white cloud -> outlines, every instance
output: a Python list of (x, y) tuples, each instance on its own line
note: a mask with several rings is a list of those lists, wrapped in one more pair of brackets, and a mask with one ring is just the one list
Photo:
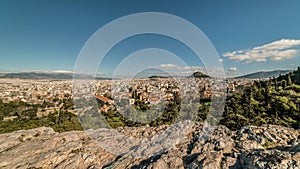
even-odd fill
[(204, 67), (198, 66), (182, 66), (174, 64), (162, 64), (160, 65), (152, 68), (157, 68), (162, 69), (176, 71), (201, 71), (205, 70)]
[(231, 67), (227, 70), (232, 71), (237, 71), (237, 67)]
[(174, 75), (180, 75), (182, 76), (191, 75), (191, 73), (193, 73), (197, 71), (200, 71), (204, 73), (206, 72), (205, 68), (200, 66), (182, 66), (175, 64), (162, 64), (158, 66), (152, 66), (148, 68), (155, 68), (163, 70)]
[(75, 73), (73, 71), (67, 70), (55, 70), (51, 72), (55, 73)]
[(38, 69), (34, 70), (24, 70), (20, 72), (28, 72), (43, 73), (74, 73), (74, 71), (68, 70), (52, 70), (54, 71), (48, 70), (41, 70)]
[(224, 60), (225, 59), (219, 59), (218, 61), (222, 63)]
[(276, 62), (285, 60), (293, 58), (299, 54), (299, 52), (300, 40), (288, 39), (284, 39), (276, 41), (264, 45), (252, 48), (252, 49), (229, 52), (224, 53), (223, 56), (227, 57), (231, 60), (239, 61), (243, 61), (247, 63), (254, 62), (263, 62), (267, 61), (268, 58)]
[(162, 68), (166, 68), (167, 69), (177, 67), (179, 66), (175, 64), (162, 64), (158, 67)]

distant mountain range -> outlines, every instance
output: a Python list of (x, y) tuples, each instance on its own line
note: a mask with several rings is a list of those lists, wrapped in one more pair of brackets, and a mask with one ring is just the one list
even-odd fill
[(3, 73), (1, 77), (0, 75), (1, 78), (12, 78), (29, 79), (72, 79), (73, 75), (69, 73), (47, 73), (29, 72), (22, 72), (18, 73)]
[[(262, 71), (249, 74), (243, 75), (244, 76), (233, 77), (236, 78), (240, 78), (257, 79), (270, 78), (274, 77), (278, 77), (280, 74), (283, 75), (287, 74), (293, 71), (294, 70), (275, 70), (273, 71)], [(197, 71), (198, 72), (195, 72), (191, 75), (187, 77), (191, 78), (209, 78), (211, 77), (201, 72)], [(167, 78), (171, 76), (164, 76), (157, 75), (153, 75), (148, 77), (149, 78)]]
[(172, 76), (164, 76), (154, 75), (147, 78), (153, 79), (156, 78), (168, 78)]
[[(73, 73), (65, 73), (47, 72), (22, 72), (18, 73), (0, 73), (0, 78), (11, 78), (28, 79), (62, 79), (73, 79)], [(94, 77), (90, 75), (76, 75), (76, 78), (79, 79), (94, 79)], [(97, 80), (110, 80), (113, 78), (110, 78), (100, 77), (98, 74), (96, 77)]]
[(280, 74), (283, 75), (293, 71), (294, 70), (275, 70), (273, 71), (262, 71), (254, 73), (248, 74), (242, 76), (234, 77), (237, 78), (247, 78), (252, 79), (267, 78), (278, 77)]
[(151, 78), (170, 78), (174, 77), (179, 78), (207, 78), (211, 77), (201, 72), (197, 71), (198, 72), (194, 72), (192, 75), (188, 76), (183, 76), (177, 75), (179, 76), (174, 76), (168, 75), (170, 76), (162, 75), (152, 75), (147, 78), (153, 79)]
[[(30, 79), (73, 79), (73, 73), (71, 73), (65, 72), (67, 73), (59, 72), (21, 72), (17, 73), (5, 72), (0, 72), (0, 78), (9, 78)], [(246, 78), (253, 79), (278, 77), (281, 73), (283, 75), (293, 71), (294, 70), (276, 70), (272, 71), (262, 71), (241, 76), (235, 77), (236, 78)], [(192, 74), (192, 75), (188, 76), (189, 78), (193, 77), (194, 78), (207, 78), (211, 77), (201, 72), (197, 71)], [(94, 76), (88, 75), (76, 75), (76, 78), (81, 79), (94, 79)], [(95, 76), (98, 81), (99, 80), (110, 80), (113, 78), (107, 77), (103, 77), (102, 78), (100, 74)], [(148, 78), (167, 78), (170, 76), (160, 75), (151, 75), (153, 76), (148, 76)]]

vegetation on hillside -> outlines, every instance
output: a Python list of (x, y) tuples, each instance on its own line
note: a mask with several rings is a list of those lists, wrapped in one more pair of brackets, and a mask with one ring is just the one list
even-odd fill
[(291, 127), (298, 129), (300, 128), (300, 82), (300, 67), (298, 70), (285, 75), (281, 75), (277, 78), (270, 79), (266, 81), (254, 81), (254, 83), (246, 87), (243, 93), (236, 93), (231, 96), (227, 98), (223, 119), (221, 120), (221, 124), (225, 125), (229, 128), (233, 130), (239, 129), (241, 127), (247, 125), (275, 124), (284, 126)]
[(47, 115), (37, 116), (38, 109), (43, 110), (49, 105), (45, 102), (41, 105), (35, 104), (33, 105), (22, 102), (15, 102), (3, 103), (0, 99), (0, 133), (5, 133), (23, 129), (30, 129), (39, 127), (43, 126), (52, 127), (55, 131), (60, 132), (75, 130), (83, 130), (76, 115), (68, 111), (73, 105), (72, 100), (70, 99), (65, 99), (61, 100), (62, 105), (64, 105), (57, 110), (55, 110)]

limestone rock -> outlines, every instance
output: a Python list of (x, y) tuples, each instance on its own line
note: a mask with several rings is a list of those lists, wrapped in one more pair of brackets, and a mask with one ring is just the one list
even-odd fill
[[(179, 124), (165, 133), (168, 126), (151, 127), (147, 126), (141, 127), (126, 127), (115, 130), (107, 129), (102, 129), (86, 131), (76, 131), (61, 133), (54, 132), (51, 128), (42, 127), (30, 130), (22, 130), (10, 133), (0, 135), (0, 168), (91, 168), (113, 168), (117, 169), (130, 168), (152, 168), (156, 169), (177, 168), (205, 168), (209, 169), (230, 168), (244, 168), (248, 169), (257, 168), (270, 168), (295, 169), (300, 168), (300, 142), (299, 130), (274, 125), (256, 126), (246, 126), (237, 131), (231, 131), (223, 126), (219, 126), (207, 137), (202, 134), (203, 124), (196, 124), (189, 130), (183, 130), (187, 124)], [(166, 149), (161, 150), (153, 144), (148, 144), (147, 140), (155, 143), (168, 144), (173, 146), (162, 146)], [(180, 131), (184, 131), (185, 136), (178, 140), (181, 134)], [(147, 155), (142, 156), (131, 156), (135, 153)], [(146, 156), (152, 151), (157, 153), (150, 156)], [(172, 145), (173, 140), (176, 144)], [(157, 136), (161, 136), (162, 140)]]

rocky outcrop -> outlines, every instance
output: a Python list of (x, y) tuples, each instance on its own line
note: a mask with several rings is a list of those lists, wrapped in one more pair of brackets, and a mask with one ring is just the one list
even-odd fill
[(187, 158), (195, 157), (185, 166), (188, 168), (229, 168), (233, 169), (244, 168), (248, 169), (259, 168), (300, 168), (300, 161), (299, 157), (300, 153), (299, 136), (299, 131), (293, 129), (277, 126), (270, 125), (268, 126), (257, 127), (253, 126), (244, 127), (240, 130), (236, 132), (232, 132), (224, 127), (219, 127), (211, 137), (205, 143), (197, 143), (192, 152)]
[(12, 133), (0, 135), (0, 168), (76, 168), (80, 166), (79, 168), (87, 168), (91, 166), (96, 166), (100, 168), (114, 160), (115, 156), (105, 151), (99, 147), (83, 132), (74, 131), (60, 134), (55, 132), (50, 128), (41, 127), (36, 129), (24, 131), (24, 130)]
[[(246, 126), (238, 131), (231, 131), (223, 126), (217, 127), (209, 137), (203, 137), (201, 124), (194, 125), (188, 132), (184, 131), (184, 127), (189, 125), (186, 124), (182, 125), (178, 125), (165, 135), (164, 131), (169, 127), (161, 126), (156, 128), (148, 127), (131, 128), (127, 127), (116, 130), (105, 129), (97, 130), (91, 130), (86, 132), (80, 131), (76, 131), (61, 133), (54, 132), (51, 128), (42, 127), (30, 130), (22, 130), (15, 132), (0, 135), (0, 168), (105, 168), (109, 169), (114, 168), (159, 168), (163, 169), (168, 168), (205, 168), (209, 169), (220, 168), (244, 168), (248, 169), (259, 168), (300, 168), (300, 141), (299, 130), (296, 130), (280, 126), (268, 125), (258, 127), (254, 126)], [(170, 137), (174, 141), (179, 134), (175, 131), (182, 131), (186, 132), (179, 142), (169, 148), (149, 156), (133, 156), (127, 152), (138, 152), (141, 154), (146, 153), (153, 148), (154, 144), (148, 144), (147, 141), (152, 140), (157, 141), (157, 135), (165, 137)], [(113, 144), (123, 145), (123, 147), (117, 147), (126, 153), (117, 154), (102, 145), (109, 144), (113, 147)], [(160, 140), (162, 144), (166, 144), (171, 141), (167, 139)], [(126, 136), (120, 138), (120, 134)], [(146, 139), (141, 141), (141, 137)]]

